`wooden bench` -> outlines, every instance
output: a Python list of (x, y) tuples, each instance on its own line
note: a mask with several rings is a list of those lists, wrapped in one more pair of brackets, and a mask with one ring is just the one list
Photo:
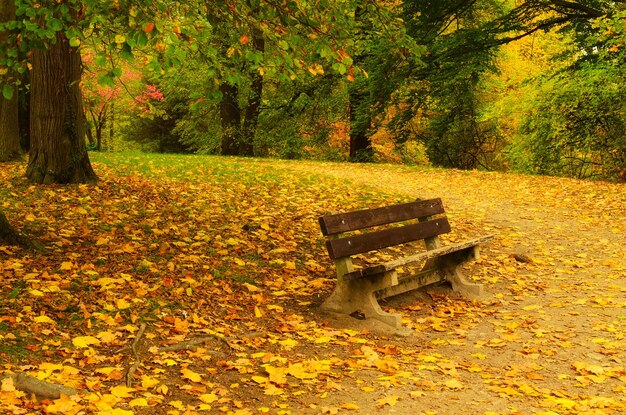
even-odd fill
[[(482, 285), (467, 282), (459, 271), (462, 263), (479, 258), (479, 245), (491, 239), (491, 235), (441, 247), (438, 236), (452, 231), (440, 198), (429, 200), (422, 200), (390, 206), (322, 216), (318, 219), (322, 232), (327, 238), (326, 245), (330, 258), (334, 261), (337, 272), (337, 283), (333, 293), (322, 305), (322, 309), (347, 314), (360, 313), (366, 318), (377, 319), (397, 329), (402, 328), (400, 315), (388, 313), (382, 310), (377, 300), (393, 296), (433, 284), (449, 282), (453, 289), (471, 298), (479, 297), (482, 293)], [(413, 247), (410, 255), (356, 269), (353, 263), (353, 256), (400, 245), (403, 251), (407, 243), (424, 240), (419, 252)], [(417, 272), (407, 276), (398, 277), (398, 268), (420, 267)]]

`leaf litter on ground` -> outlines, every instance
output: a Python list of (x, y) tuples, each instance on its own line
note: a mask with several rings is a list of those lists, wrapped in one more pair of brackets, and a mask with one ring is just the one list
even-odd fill
[[(1, 169), (3, 209), (18, 226), (50, 248), (41, 254), (3, 246), (0, 259), (4, 295), (0, 304), (0, 352), (3, 374), (0, 409), (4, 413), (184, 414), (219, 413), (231, 414), (371, 413), (391, 408), (398, 413), (536, 414), (617, 414), (626, 410), (624, 357), (626, 260), (623, 247), (626, 222), (624, 185), (553, 178), (415, 168), (209, 157), (94, 154), (101, 180), (95, 185), (33, 186), (22, 180), (20, 163)], [(335, 321), (315, 309), (332, 290), (334, 269), (325, 254), (316, 218), (326, 212), (351, 210), (410, 200), (416, 197), (443, 197), (453, 228), (450, 242), (490, 232), (498, 235), (478, 262), (468, 266), (467, 274), (485, 285), (492, 298), (471, 303), (440, 288), (391, 300), (383, 306), (402, 314), (404, 323), (416, 334), (400, 339), (348, 321)], [(39, 401), (13, 386), (15, 372), (79, 390), (80, 394)], [(531, 260), (519, 262), (514, 254), (524, 255)]]

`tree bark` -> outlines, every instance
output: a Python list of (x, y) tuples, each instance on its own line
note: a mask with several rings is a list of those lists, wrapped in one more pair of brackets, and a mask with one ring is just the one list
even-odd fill
[(227, 83), (223, 83), (220, 87), (220, 91), (222, 94), (222, 99), (220, 102), (220, 117), (222, 130), (221, 153), (224, 155), (239, 155), (239, 147), (238, 143), (240, 134), (241, 120), (241, 111), (238, 102), (238, 96), (239, 90), (236, 85), (231, 85)]
[[(19, 134), (18, 113), (18, 93), (16, 87), (12, 97), (9, 101), (0, 95), (0, 162), (8, 161), (19, 158), (21, 154)], [(15, 2), (12, 0), (0, 0), (0, 22), (5, 22), (15, 19)], [(4, 84), (14, 84), (17, 73), (9, 72), (0, 76), (0, 86)], [(4, 43), (7, 39), (9, 34), (7, 31), (0, 34), (0, 43)]]
[(62, 31), (57, 33), (56, 43), (49, 45), (47, 50), (34, 50), (32, 59), (33, 71), (31, 81), (31, 147), (27, 175), (30, 181), (36, 183), (81, 183), (97, 181), (97, 177), (90, 164), (85, 142), (85, 119), (80, 88), (81, 70), (80, 54), (78, 48), (72, 47)]
[(12, 228), (2, 210), (0, 210), (0, 245), (13, 245), (20, 246), (25, 248), (34, 249), (38, 249), (38, 245), (26, 237), (22, 235)]

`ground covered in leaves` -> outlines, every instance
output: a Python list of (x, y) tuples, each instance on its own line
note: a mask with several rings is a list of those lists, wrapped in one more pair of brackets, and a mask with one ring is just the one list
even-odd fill
[[(96, 154), (94, 165), (101, 179), (96, 185), (33, 186), (23, 180), (23, 164), (2, 165), (0, 172), (2, 208), (13, 223), (47, 247), (45, 253), (0, 246), (0, 413), (15, 414), (316, 414), (626, 414), (626, 185), (565, 179), (374, 165), (293, 162), (209, 157)], [(316, 218), (322, 214), (411, 200), (415, 198), (442, 197), (454, 232), (445, 241), (453, 242), (490, 233), (497, 235), (483, 250), (482, 259), (468, 266), (465, 274), (485, 285), (488, 298), (470, 303), (441, 287), (392, 299), (382, 306), (402, 314), (405, 325), (414, 331), (410, 337), (396, 337), (367, 322), (325, 315), (316, 308), (333, 288), (333, 268), (325, 253)], [(37, 401), (14, 385), (16, 372), (78, 390), (79, 394)]]

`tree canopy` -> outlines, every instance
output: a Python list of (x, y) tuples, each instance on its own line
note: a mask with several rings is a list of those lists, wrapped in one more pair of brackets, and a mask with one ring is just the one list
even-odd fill
[[(353, 161), (414, 160), (455, 168), (509, 169), (590, 177), (619, 178), (624, 170), (623, 142), (606, 138), (604, 125), (622, 123), (619, 110), (593, 110), (594, 116), (582, 116), (571, 130), (537, 130), (538, 126), (554, 123), (561, 107), (550, 104), (549, 99), (569, 100), (574, 92), (584, 99), (588, 84), (572, 81), (621, 77), (624, 3), (595, 0), (561, 1), (534, 0), (519, 2), (483, 0), (376, 2), (325, 0), (277, 2), (269, 0), (234, 2), (154, 2), (150, 7), (135, 1), (80, 1), (40, 2), (16, 0), (14, 18), (3, 17), (1, 24), (0, 66), (4, 98), (13, 98), (17, 91), (42, 91), (20, 76), (32, 70), (33, 59), (57, 44), (67, 44), (67, 54), (81, 54), (83, 71), (61, 82), (82, 87), (75, 100), (87, 104), (83, 111), (78, 105), (68, 119), (85, 119), (73, 135), (87, 136), (95, 149), (144, 148), (151, 151), (208, 152), (230, 155), (347, 158)], [(504, 76), (509, 58), (523, 65), (530, 65), (541, 55), (542, 69), (514, 82)], [(609, 83), (596, 82), (597, 97), (611, 98), (619, 109), (623, 97), (613, 94)], [(78, 176), (56, 175), (57, 180), (85, 180), (92, 176), (84, 160)], [(534, 92), (517, 101), (508, 99), (531, 85)], [(503, 50), (508, 44), (530, 44), (529, 48)], [(584, 160), (585, 170), (573, 166), (574, 159)], [(77, 146), (69, 160), (86, 153)], [(581, 139), (578, 131), (587, 130), (588, 139)], [(37, 166), (28, 171), (46, 170), (49, 166)], [(620, 136), (613, 126), (609, 136)], [(101, 94), (105, 87), (116, 93)], [(551, 43), (541, 41), (549, 35)]]

